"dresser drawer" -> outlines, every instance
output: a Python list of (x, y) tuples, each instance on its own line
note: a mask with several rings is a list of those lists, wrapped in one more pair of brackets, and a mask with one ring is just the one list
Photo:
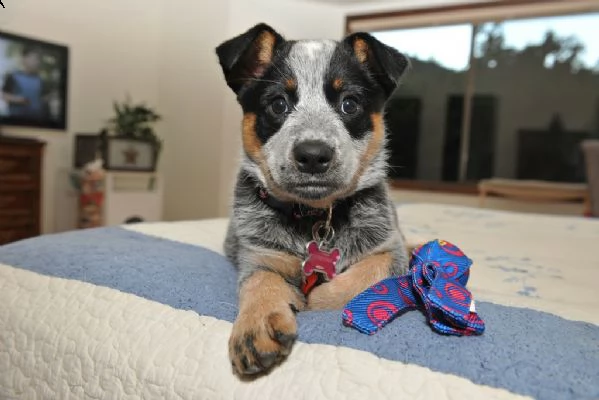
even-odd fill
[(36, 198), (40, 195), (36, 192), (28, 191), (14, 191), (4, 192), (0, 189), (0, 211), (12, 209), (17, 210), (30, 210), (34, 207), (36, 203)]
[(34, 139), (22, 138), (0, 135), (0, 244), (4, 244), (22, 239), (36, 236), (40, 234), (42, 169), (43, 159), (44, 143)]
[(29, 152), (17, 152), (9, 154), (0, 151), (0, 183), (11, 184), (9, 183), (28, 184), (33, 184), (37, 183), (39, 174), (39, 160)]
[(0, 228), (0, 245), (8, 244), (8, 243), (36, 236), (34, 229), (30, 228), (18, 228), (10, 229)]
[(19, 210), (10, 209), (8, 210), (0, 210), (0, 229), (8, 228), (12, 228), (29, 227), (34, 226), (37, 222), (37, 218), (32, 210)]

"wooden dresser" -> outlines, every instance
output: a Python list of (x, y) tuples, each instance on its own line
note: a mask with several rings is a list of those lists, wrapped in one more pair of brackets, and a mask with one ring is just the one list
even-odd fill
[(3, 136), (0, 135), (0, 245), (35, 236), (40, 235), (41, 209), (41, 197), (42, 179), (41, 174), (44, 143), (36, 140)]

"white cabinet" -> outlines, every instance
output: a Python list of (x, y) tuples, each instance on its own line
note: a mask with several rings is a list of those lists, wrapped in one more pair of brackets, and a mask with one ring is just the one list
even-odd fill
[(88, 173), (75, 173), (77, 185), (79, 192), (79, 205), (78, 228), (89, 228), (103, 226), (112, 226), (135, 222), (153, 222), (162, 220), (163, 198), (163, 192), (164, 182), (161, 174), (155, 173), (103, 171), (99, 170)]
[(162, 176), (156, 173), (141, 173), (107, 172), (105, 178), (104, 226), (119, 225), (135, 219), (146, 222), (153, 222), (162, 220), (163, 198), (163, 181)]

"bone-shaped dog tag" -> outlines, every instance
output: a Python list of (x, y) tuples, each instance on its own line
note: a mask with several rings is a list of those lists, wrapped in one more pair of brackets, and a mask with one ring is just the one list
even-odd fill
[(323, 250), (316, 241), (311, 241), (306, 245), (307, 253), (307, 257), (302, 264), (303, 281), (302, 288), (302, 292), (306, 295), (317, 285), (331, 280), (336, 276), (336, 265), (341, 256), (339, 249), (334, 248), (330, 251)]

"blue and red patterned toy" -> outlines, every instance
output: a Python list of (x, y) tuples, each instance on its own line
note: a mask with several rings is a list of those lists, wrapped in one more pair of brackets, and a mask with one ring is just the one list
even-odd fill
[(437, 240), (428, 243), (414, 250), (410, 263), (410, 270), (407, 275), (385, 279), (361, 293), (347, 304), (343, 313), (343, 323), (364, 333), (373, 334), (403, 312), (419, 308), (424, 312), (432, 328), (437, 332), (450, 335), (481, 335), (485, 328), (484, 322), (476, 313), (471, 293), (466, 289), (471, 261), (459, 248), (445, 241)]

